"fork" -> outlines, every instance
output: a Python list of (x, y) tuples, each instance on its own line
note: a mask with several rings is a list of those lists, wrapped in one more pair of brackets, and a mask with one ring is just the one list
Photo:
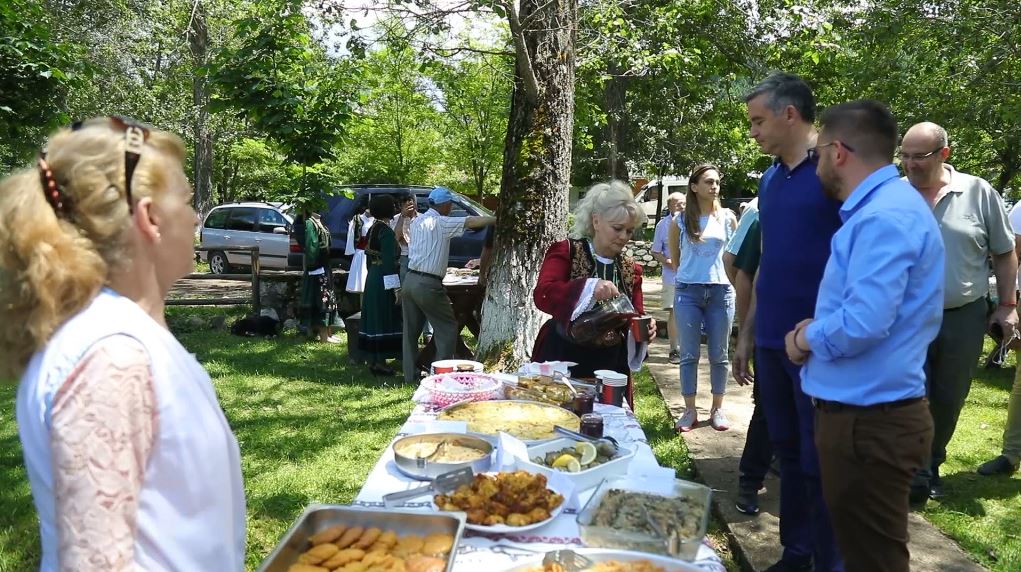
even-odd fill
[(673, 556), (677, 555), (680, 551), (680, 545), (681, 541), (678, 529), (671, 527), (665, 531), (662, 526), (652, 518), (647, 507), (644, 503), (641, 506), (642, 511), (645, 518), (657, 536), (663, 539), (666, 545), (667, 553)]
[(557, 564), (566, 572), (581, 572), (591, 567), (594, 563), (592, 560), (570, 549), (562, 549), (546, 553), (543, 561), (543, 565)]

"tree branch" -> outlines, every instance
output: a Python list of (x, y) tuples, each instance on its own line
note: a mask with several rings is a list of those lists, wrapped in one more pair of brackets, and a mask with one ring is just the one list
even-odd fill
[(534, 67), (528, 49), (527, 40), (521, 25), (517, 11), (514, 6), (513, 0), (500, 0), (506, 11), (517, 58), (517, 68), (522, 80), (526, 98), (530, 104), (535, 105), (539, 102), (539, 87)]

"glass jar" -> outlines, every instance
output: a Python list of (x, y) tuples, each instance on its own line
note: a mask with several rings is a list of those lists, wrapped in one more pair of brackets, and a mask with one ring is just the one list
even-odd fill
[(581, 391), (573, 398), (573, 411), (579, 416), (593, 413), (594, 405), (595, 396), (593, 392)]
[(601, 414), (592, 413), (588, 413), (581, 416), (580, 433), (593, 438), (603, 438), (604, 424)]

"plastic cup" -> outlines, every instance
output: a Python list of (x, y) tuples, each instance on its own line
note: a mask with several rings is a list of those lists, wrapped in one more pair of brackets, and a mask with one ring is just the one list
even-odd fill
[(600, 376), (601, 385), (600, 394), (600, 403), (611, 405), (618, 407), (622, 407), (624, 396), (626, 391), (627, 379), (626, 375), (613, 372), (607, 372)]
[(652, 318), (649, 316), (639, 316), (631, 319), (630, 326), (631, 333), (636, 341), (640, 343), (650, 341), (649, 328)]

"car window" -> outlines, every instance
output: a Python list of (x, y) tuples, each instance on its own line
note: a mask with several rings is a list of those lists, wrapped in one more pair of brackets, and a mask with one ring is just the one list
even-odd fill
[(246, 231), (253, 231), (256, 223), (257, 214), (255, 208), (249, 207), (239, 207), (234, 209), (226, 225), (227, 230)]
[(457, 201), (453, 201), (451, 211), (447, 216), (454, 217), (465, 217), (470, 216), (470, 213), (464, 207), (464, 206)]
[(204, 228), (217, 229), (223, 229), (230, 214), (232, 209), (226, 208), (214, 209), (207, 217), (204, 224)]
[(266, 208), (260, 208), (258, 214), (259, 218), (258, 223), (258, 232), (272, 233), (275, 228), (285, 228), (287, 225), (287, 221), (280, 213), (275, 210)]
[[(468, 211), (467, 216), (475, 215), (476, 216), (492, 216), (493, 214), (491, 211), (479, 203), (471, 199), (464, 195), (458, 193), (456, 196)], [(451, 215), (454, 216), (463, 216), (461, 215)]]

